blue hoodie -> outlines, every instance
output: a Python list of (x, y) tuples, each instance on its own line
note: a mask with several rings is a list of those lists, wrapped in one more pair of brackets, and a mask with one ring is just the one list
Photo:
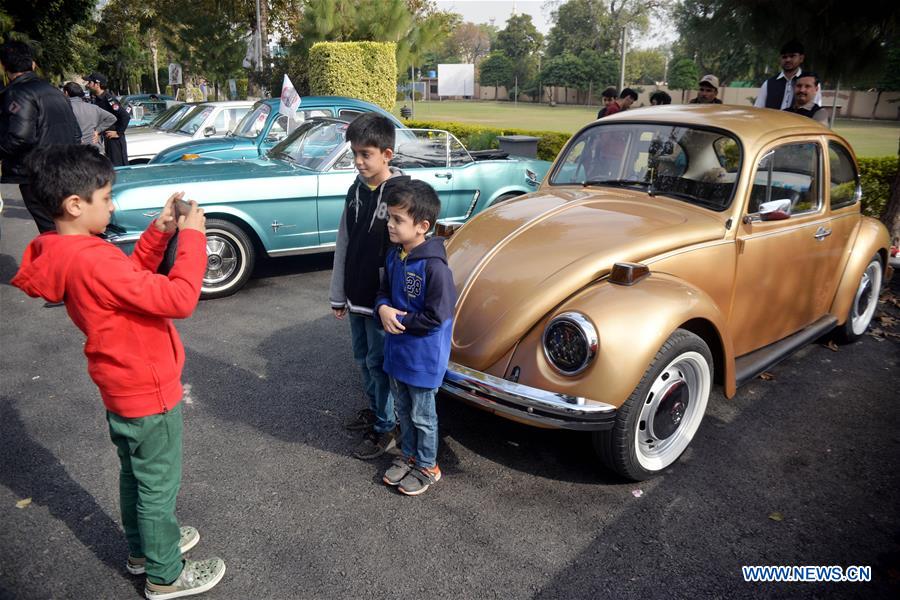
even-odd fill
[(407, 313), (399, 320), (405, 327), (404, 333), (396, 335), (386, 334), (383, 369), (387, 374), (406, 384), (427, 389), (437, 389), (442, 381), (449, 361), (453, 313), (456, 300), (456, 290), (446, 257), (443, 238), (432, 237), (412, 250), (405, 260), (400, 259), (400, 246), (391, 248), (387, 255), (385, 272), (375, 304), (376, 315), (380, 306), (385, 304)]

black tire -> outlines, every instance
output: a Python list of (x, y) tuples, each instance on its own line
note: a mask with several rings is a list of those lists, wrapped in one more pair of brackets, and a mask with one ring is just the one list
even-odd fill
[(524, 194), (524, 192), (511, 192), (502, 195), (494, 199), (489, 205), (489, 207), (495, 206), (510, 199), (518, 197)]
[(688, 331), (679, 329), (671, 335), (658, 352), (636, 388), (619, 409), (613, 429), (593, 433), (594, 448), (603, 464), (621, 476), (634, 481), (640, 481), (657, 475), (674, 463), (689, 445), (703, 418), (712, 386), (713, 370), (713, 358), (707, 344), (698, 336)]
[(861, 277), (850, 308), (845, 323), (836, 330), (836, 339), (842, 343), (851, 343), (860, 339), (865, 333), (869, 326), (876, 310), (883, 279), (883, 266), (880, 258), (877, 254), (871, 260)]
[[(244, 286), (252, 273), (255, 263), (256, 249), (250, 237), (239, 225), (221, 219), (207, 219), (206, 224), (207, 248), (207, 270), (204, 276), (200, 299), (214, 299), (232, 295)], [(167, 273), (174, 263), (177, 250), (177, 235), (169, 244), (160, 272)]]

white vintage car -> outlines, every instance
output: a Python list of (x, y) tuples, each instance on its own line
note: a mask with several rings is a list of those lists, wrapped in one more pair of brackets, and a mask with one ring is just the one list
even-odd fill
[(146, 130), (128, 131), (126, 137), (130, 165), (146, 164), (158, 153), (172, 146), (186, 141), (224, 135), (238, 124), (243, 117), (252, 107), (254, 103), (250, 101), (225, 101), (221, 102), (206, 102), (195, 105), (172, 128), (164, 129), (151, 127)]

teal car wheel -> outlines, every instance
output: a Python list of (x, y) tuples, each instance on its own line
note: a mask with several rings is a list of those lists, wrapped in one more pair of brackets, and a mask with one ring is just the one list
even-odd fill
[[(256, 249), (250, 237), (240, 226), (228, 221), (217, 219), (208, 219), (206, 223), (206, 237), (207, 269), (204, 275), (201, 290), (201, 299), (213, 299), (232, 295), (245, 285), (254, 268)], [(166, 251), (164, 262), (159, 269), (160, 273), (167, 274), (174, 264), (177, 252), (177, 235), (170, 243)]]
[(235, 293), (244, 285), (251, 275), (255, 261), (255, 249), (251, 239), (241, 227), (228, 221), (213, 219), (208, 219), (206, 225), (207, 247), (207, 270), (204, 276), (200, 298), (209, 299), (224, 297)]

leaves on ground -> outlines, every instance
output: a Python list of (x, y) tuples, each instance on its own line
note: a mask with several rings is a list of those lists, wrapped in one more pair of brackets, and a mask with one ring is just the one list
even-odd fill
[(770, 381), (775, 379), (775, 375), (771, 372), (765, 371), (758, 376), (760, 380), (761, 379), (766, 381)]
[(32, 501), (33, 500), (29, 497), (18, 501), (16, 503), (16, 508), (21, 509), (23, 509), (30, 505)]
[(784, 521), (784, 517), (782, 513), (778, 512), (773, 512), (767, 516), (769, 519), (778, 522)]
[(839, 346), (833, 340), (829, 340), (827, 343), (823, 344), (824, 347), (834, 352), (838, 352), (839, 350)]

